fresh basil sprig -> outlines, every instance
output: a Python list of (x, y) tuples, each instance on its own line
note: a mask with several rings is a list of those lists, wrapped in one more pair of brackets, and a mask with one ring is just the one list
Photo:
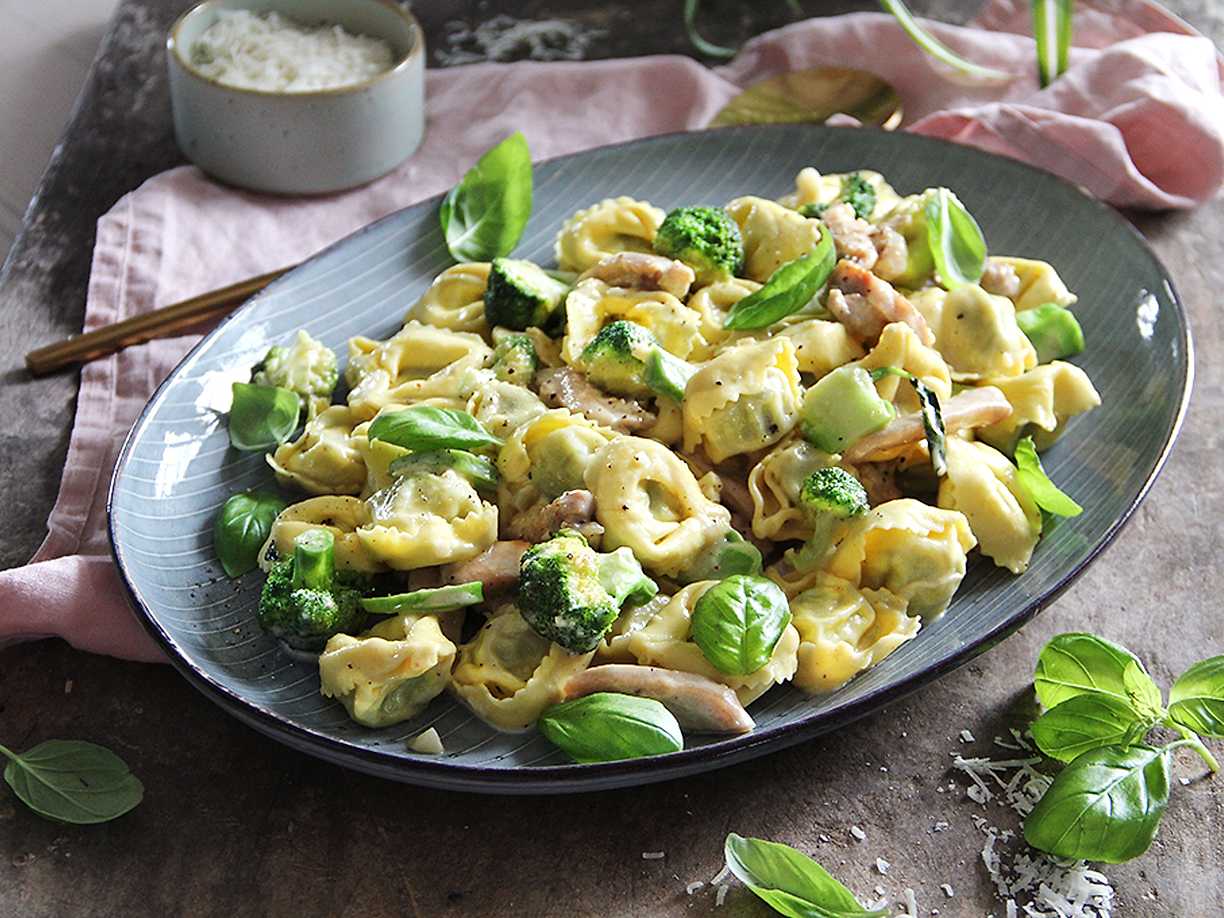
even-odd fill
[(755, 672), (768, 663), (780, 638), (792, 619), (785, 593), (772, 581), (760, 576), (738, 574), (726, 578), (708, 590), (697, 600), (692, 613), (691, 630), (692, 638), (708, 661), (719, 670), (729, 674), (744, 675)]
[(1171, 688), (1169, 698), (1169, 716), (1172, 721), (1198, 734), (1215, 738), (1224, 738), (1224, 656), (1217, 656), (1195, 664), (1179, 677)]
[(477, 581), (435, 588), (426, 588), (400, 594), (364, 598), (360, 600), (361, 607), (369, 613), (390, 615), (405, 612), (427, 612), (447, 610), (483, 603), (483, 584)]
[(595, 693), (556, 705), (545, 712), (538, 721), (539, 730), (551, 742), (563, 750), (576, 762), (583, 764), (666, 754), (683, 749), (683, 737), (675, 717), (657, 700), (615, 693)]
[(222, 507), (214, 521), (214, 549), (227, 577), (237, 578), (257, 567), (259, 551), (270, 535), (275, 519), (288, 504), (277, 495), (263, 491), (247, 491), (232, 495)]
[(887, 910), (870, 910), (863, 907), (851, 892), (813, 859), (789, 846), (756, 838), (746, 838), (730, 832), (725, 841), (724, 854), (727, 868), (756, 895), (777, 912), (788, 918), (884, 918), (891, 913)]
[(470, 450), (502, 445), (502, 440), (488, 433), (472, 415), (465, 411), (425, 405), (416, 405), (381, 414), (369, 425), (368, 436), (370, 440), (381, 440), (412, 451), (447, 449)]
[(1020, 488), (1043, 510), (1061, 517), (1074, 517), (1082, 513), (1082, 507), (1062, 491), (1050, 480), (1043, 467), (1031, 436), (1026, 436), (1017, 443), (1014, 452), (1014, 456), (1017, 466), (1016, 481)]
[(724, 328), (732, 330), (753, 330), (767, 327), (802, 308), (815, 296), (828, 279), (834, 269), (836, 257), (832, 236), (826, 227), (820, 226), (821, 239), (811, 252), (781, 266), (774, 271), (764, 286), (735, 303), (724, 320)]
[(926, 238), (940, 284), (948, 290), (979, 282), (985, 268), (987, 251), (984, 237), (977, 223), (956, 197), (947, 188), (936, 188), (925, 204)]
[(476, 164), (444, 198), (440, 207), (439, 218), (449, 252), (458, 261), (487, 261), (510, 254), (521, 237), (532, 211), (532, 166), (527, 142), (521, 131), (516, 131), (482, 155)]
[(1045, 713), (1034, 722), (1031, 729), (1038, 748), (1047, 755), (1063, 762), (1070, 762), (1087, 751), (1114, 745), (1130, 746), (1139, 743), (1159, 719), (1141, 717), (1132, 705), (1127, 702), (1107, 694), (1084, 694), (1068, 699)]
[(876, 382), (887, 376), (894, 376), (906, 379), (911, 383), (919, 400), (922, 422), (932, 467), (937, 477), (944, 477), (947, 473), (946, 444), (946, 430), (942, 416), (942, 408), (936, 393), (913, 373), (894, 366), (887, 366), (871, 370), (871, 379)]
[(228, 430), (231, 443), (235, 448), (245, 451), (261, 451), (287, 441), (297, 428), (301, 409), (301, 398), (296, 392), (283, 388), (236, 382), (232, 386), (232, 401), (228, 421)]
[(19, 755), (0, 745), (0, 754), (9, 760), (4, 772), (5, 780), (20, 800), (36, 813), (51, 820), (73, 824), (94, 824), (110, 821), (132, 810), (143, 799), (143, 785), (116, 754), (101, 746), (83, 741), (47, 740)]

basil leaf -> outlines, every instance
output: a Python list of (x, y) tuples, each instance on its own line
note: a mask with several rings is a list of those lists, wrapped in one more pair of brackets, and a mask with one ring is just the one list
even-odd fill
[(1015, 447), (1014, 456), (1017, 466), (1016, 481), (1020, 488), (1042, 509), (1059, 516), (1068, 517), (1078, 516), (1082, 511), (1082, 507), (1063, 492), (1049, 479), (1042, 465), (1031, 436), (1027, 436), (1019, 441)]
[(440, 207), (439, 218), (449, 251), (456, 261), (487, 261), (510, 254), (521, 237), (532, 211), (532, 166), (527, 142), (521, 131), (516, 131), (485, 153), (445, 197)]
[(1131, 676), (1129, 687), (1124, 673), (1132, 664), (1146, 677), (1146, 672), (1137, 658), (1127, 649), (1091, 634), (1081, 633), (1065, 633), (1056, 636), (1047, 643), (1040, 653), (1034, 677), (1034, 685), (1039, 699), (1045, 708), (1052, 709), (1074, 696), (1087, 694), (1108, 696), (1126, 703), (1130, 702), (1135, 675)]
[(944, 477), (947, 473), (946, 444), (946, 434), (940, 402), (936, 393), (914, 376), (910, 374), (910, 381), (917, 395), (921, 408), (921, 416), (932, 467), (937, 477)]
[(1107, 695), (1089, 694), (1072, 697), (1048, 711), (1034, 722), (1031, 728), (1034, 740), (1043, 753), (1060, 761), (1067, 762), (1090, 750), (1113, 745), (1130, 746), (1140, 742), (1157, 720), (1153, 717), (1143, 718), (1129, 703)]
[(776, 269), (763, 287), (736, 302), (724, 320), (724, 328), (734, 330), (748, 330), (764, 328), (799, 310), (814, 298), (832, 273), (836, 259), (832, 237), (827, 228), (821, 226), (821, 240), (811, 252)]
[(984, 238), (977, 223), (955, 196), (945, 188), (938, 188), (925, 205), (927, 241), (941, 285), (949, 290), (978, 282), (985, 268), (987, 251)]
[(246, 491), (231, 496), (222, 507), (214, 522), (214, 549), (227, 577), (236, 578), (258, 567), (258, 554), (270, 534), (275, 519), (288, 504), (278, 496), (264, 491)]
[(1175, 722), (1187, 727), (1200, 735), (1224, 739), (1224, 656), (1217, 656), (1196, 663), (1178, 678), (1170, 691), (1169, 715)]
[(1123, 686), (1129, 698), (1131, 706), (1141, 718), (1157, 720), (1164, 715), (1162, 692), (1138, 660), (1131, 660), (1123, 670)]
[(143, 797), (143, 785), (116, 754), (101, 746), (83, 741), (48, 740), (18, 755), (0, 745), (0, 753), (10, 759), (3, 776), (19, 799), (39, 815), (59, 822), (75, 824), (94, 824), (110, 821), (128, 812), (140, 803)]
[(483, 601), (483, 584), (478, 581), (435, 588), (427, 588), (395, 595), (362, 598), (359, 602), (365, 611), (375, 614), (397, 614), (403, 612), (423, 612), (448, 610), (478, 604)]
[(487, 432), (472, 415), (465, 411), (425, 405), (416, 405), (406, 408), (381, 414), (370, 425), (368, 435), (369, 440), (378, 439), (406, 449), (417, 451), (441, 449), (475, 449), (501, 445), (503, 441)]
[(785, 593), (772, 580), (759, 576), (738, 574), (726, 578), (705, 592), (695, 604), (692, 615), (691, 630), (692, 638), (709, 662), (721, 671), (729, 674), (744, 675), (755, 672), (768, 663), (780, 638), (792, 619)]
[(657, 584), (646, 574), (630, 548), (622, 546), (612, 552), (598, 555), (598, 581), (619, 608), (623, 605), (639, 605), (653, 598), (659, 591)]
[(727, 837), (723, 848), (727, 868), (755, 894), (779, 913), (790, 918), (883, 918), (891, 913), (887, 910), (866, 910), (849, 890), (834, 878), (815, 860), (789, 846), (756, 838), (746, 838), (731, 832)]
[(545, 712), (537, 722), (541, 733), (578, 763), (593, 763), (665, 754), (683, 750), (683, 738), (675, 717), (659, 702), (652, 699), (614, 693), (595, 693), (556, 705)]
[(227, 423), (231, 444), (237, 449), (245, 451), (261, 451), (287, 441), (297, 428), (301, 407), (301, 399), (297, 393), (283, 388), (236, 382), (232, 384), (232, 402)]
[(1169, 758), (1167, 750), (1140, 746), (1127, 747), (1112, 746), (1085, 752), (1059, 773), (1025, 821), (1024, 836), (1029, 845), (1059, 857), (1118, 863), (1134, 858), (1149, 848), (1167, 804), (1169, 791)]

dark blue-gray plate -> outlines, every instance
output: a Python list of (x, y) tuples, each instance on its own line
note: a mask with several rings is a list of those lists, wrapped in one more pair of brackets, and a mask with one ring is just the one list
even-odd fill
[[(516, 254), (551, 264), (554, 233), (566, 215), (604, 197), (627, 194), (665, 208), (694, 203), (720, 204), (743, 193), (776, 198), (791, 189), (796, 171), (809, 164), (827, 173), (867, 168), (883, 173), (902, 194), (941, 184), (954, 189), (981, 225), (992, 251), (1049, 260), (1080, 298), (1076, 309), (1089, 349), (1075, 360), (1092, 376), (1105, 405), (1078, 421), (1044, 459), (1054, 479), (1086, 508), (1082, 516), (1064, 521), (1039, 544), (1029, 571), (1017, 578), (976, 557), (948, 613), (878, 666), (829, 697), (810, 698), (789, 687), (774, 689), (751, 708), (758, 726), (750, 735), (729, 739), (690, 738), (686, 750), (663, 757), (581, 766), (570, 764), (538, 734), (504, 735), (492, 731), (446, 694), (414, 720), (379, 732), (353, 725), (339, 705), (319, 695), (316, 667), (289, 659), (253, 622), (260, 576), (227, 581), (210, 545), (212, 516), (231, 493), (273, 480), (263, 457), (231, 451), (223, 421), (210, 407), (225, 404), (228, 388), (273, 343), (285, 343), (300, 326), (341, 353), (350, 335), (389, 336), (433, 277), (450, 263), (438, 226), (436, 199), (400, 211), (341, 241), (271, 285), (209, 334), (157, 390), (126, 441), (112, 482), (109, 518), (115, 557), (136, 613), (186, 679), (240, 720), (301, 751), (376, 775), (436, 787), (503, 793), (583, 791), (650, 782), (717, 768), (809, 739), (898, 698), (978, 654), (1018, 628), (1069, 584), (1114, 536), (1144, 496), (1169, 452), (1189, 397), (1192, 361), (1188, 324), (1167, 273), (1134, 230), (1112, 210), (1057, 178), (1016, 162), (941, 141), (903, 134), (806, 126), (769, 126), (669, 135), (560, 158), (536, 166), (534, 214)], [(405, 740), (435, 726), (448, 752), (439, 758), (410, 753)]]

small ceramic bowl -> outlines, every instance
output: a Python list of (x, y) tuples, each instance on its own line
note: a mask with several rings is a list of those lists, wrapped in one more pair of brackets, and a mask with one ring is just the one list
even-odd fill
[[(167, 48), (170, 91), (177, 142), (183, 154), (220, 181), (253, 190), (283, 194), (313, 194), (334, 192), (364, 184), (391, 171), (417, 149), (424, 133), (424, 35), (413, 16), (389, 0), (205, 0), (181, 16), (168, 33)], [(381, 39), (391, 44), (396, 62), (391, 69), (363, 82), (342, 88), (293, 93), (261, 91), (227, 86), (196, 71), (191, 64), (191, 46), (224, 9), (244, 9), (255, 13), (276, 12), (303, 23), (337, 23), (350, 32)]]

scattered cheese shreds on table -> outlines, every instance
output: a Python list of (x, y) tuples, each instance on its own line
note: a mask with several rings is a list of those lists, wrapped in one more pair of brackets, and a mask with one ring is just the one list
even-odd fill
[(441, 755), (446, 752), (436, 729), (431, 727), (409, 741), (407, 745), (411, 751), (428, 755)]
[(445, 66), (483, 62), (521, 59), (540, 61), (581, 60), (595, 40), (607, 36), (602, 29), (588, 28), (574, 21), (563, 19), (519, 20), (505, 14), (494, 16), (474, 26), (461, 21), (452, 21), (445, 24), (445, 46), (435, 50), (436, 59)]

